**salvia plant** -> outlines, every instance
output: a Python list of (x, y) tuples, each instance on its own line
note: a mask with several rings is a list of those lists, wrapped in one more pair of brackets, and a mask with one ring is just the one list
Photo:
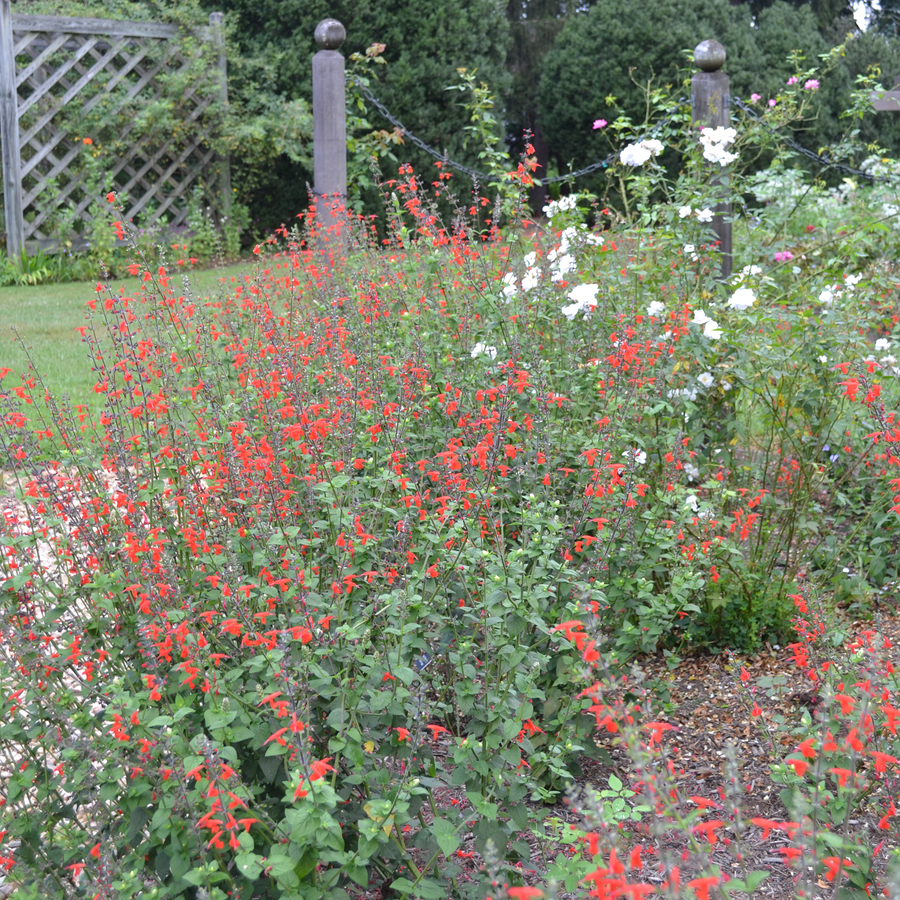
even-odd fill
[[(512, 219), (533, 179), (530, 155), (508, 174), (498, 202), (476, 189), (460, 203), (444, 166), (425, 179), (407, 167), (385, 182), (386, 237), (340, 208), (327, 228), (311, 213), (258, 246), (252, 272), (203, 301), (177, 273), (177, 260), (133, 255), (142, 288), (129, 296), (98, 283), (82, 335), (95, 378), (93, 403), (74, 406), (32, 372), (4, 373), (0, 446), (5, 479), (14, 486), (0, 522), (0, 868), (18, 898), (274, 898), (595, 896), (724, 898), (761, 891), (774, 870), (790, 874), (798, 897), (895, 895), (900, 702), (893, 647), (877, 626), (843, 634), (834, 623), (835, 603), (869, 613), (895, 573), (898, 391), (895, 210), (883, 190), (799, 180), (772, 136), (815, 92), (806, 71), (756, 120), (699, 135), (679, 112), (650, 136), (616, 122), (622, 153), (610, 169), (611, 192), (630, 198), (626, 214), (586, 193), (557, 197), (542, 227)], [(781, 719), (766, 707), (772, 685), (755, 682), (734, 655), (734, 683), (780, 762), (771, 770), (785, 806), (778, 820), (752, 815), (734, 748), (714, 798), (693, 793), (672, 762), (673, 730), (652, 687), (630, 669), (638, 654), (751, 649), (766, 639), (787, 645), (815, 710)], [(726, 164), (739, 217), (737, 275), (723, 282), (709, 227)], [(759, 147), (778, 156), (765, 177), (742, 174)], [(113, 192), (107, 196), (113, 231), (134, 238)], [(766, 869), (748, 866), (748, 846), (772, 845)], [(675, 176), (661, 165), (673, 147), (683, 160)], [(581, 774), (611, 764), (593, 786)]]

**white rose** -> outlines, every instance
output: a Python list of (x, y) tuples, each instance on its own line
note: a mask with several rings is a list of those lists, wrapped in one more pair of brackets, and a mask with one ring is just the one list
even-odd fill
[(709, 372), (705, 372), (698, 376), (698, 380), (704, 387), (708, 389), (715, 383), (715, 379), (713, 375)]
[(706, 208), (697, 212), (697, 217), (700, 222), (704, 223), (708, 223), (712, 221), (714, 213), (708, 208)]
[(654, 316), (659, 317), (665, 313), (665, 305), (659, 301), (653, 301), (647, 306), (646, 311), (648, 316)]
[(692, 212), (691, 206), (681, 206), (679, 209), (679, 217), (683, 219), (690, 216)]
[(752, 289), (748, 288), (739, 288), (728, 301), (728, 305), (735, 309), (743, 311), (751, 307), (756, 301), (756, 297)]
[(493, 361), (497, 355), (497, 348), (493, 346), (489, 346), (479, 342), (473, 348), (471, 352), (471, 357), (474, 359), (483, 354), (487, 356)]

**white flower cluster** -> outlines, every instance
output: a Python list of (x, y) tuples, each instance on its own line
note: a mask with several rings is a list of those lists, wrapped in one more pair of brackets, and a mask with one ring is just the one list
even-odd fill
[(756, 276), (762, 274), (762, 268), (756, 265), (747, 265), (742, 268), (740, 272), (735, 274), (732, 279), (732, 284), (735, 285), (741, 284), (748, 276)]
[(634, 461), (635, 465), (641, 466), (646, 463), (647, 457), (647, 453), (639, 448), (636, 448), (631, 450), (627, 450), (622, 453), (622, 457), (630, 461)]
[(642, 166), (650, 159), (659, 155), (663, 149), (663, 145), (659, 140), (653, 139), (646, 139), (637, 143), (627, 146), (620, 153), (620, 159), (623, 164), (635, 167)]
[(702, 326), (704, 337), (711, 340), (716, 340), (722, 336), (722, 332), (719, 324), (710, 317), (701, 309), (696, 309), (694, 313), (693, 323)]
[(579, 312), (586, 312), (597, 306), (597, 301), (596, 296), (599, 285), (594, 283), (578, 285), (569, 292), (568, 297), (574, 302), (562, 308), (562, 312), (568, 320), (572, 321)]
[(586, 244), (595, 246), (603, 244), (603, 239), (600, 235), (590, 232), (586, 225), (582, 224), (578, 226), (569, 226), (562, 231), (558, 247), (548, 253), (547, 258), (551, 265), (552, 275), (552, 281), (557, 282), (564, 280), (566, 274), (577, 269), (577, 263), (572, 251), (577, 251)]
[(537, 254), (533, 250), (524, 256), (523, 261), (527, 269), (519, 282), (514, 273), (508, 272), (502, 279), (504, 286), (502, 290), (508, 300), (518, 293), (520, 288), (527, 293), (540, 283), (542, 273), (540, 267), (536, 266)]
[(835, 284), (821, 291), (818, 297), (819, 303), (826, 307), (831, 307), (835, 301), (841, 297), (844, 289), (851, 291), (862, 281), (864, 276), (861, 273), (856, 275), (849, 275), (845, 276), (843, 285)]
[(572, 210), (576, 208), (577, 202), (577, 196), (572, 195), (562, 197), (557, 201), (552, 201), (547, 205), (543, 207), (543, 211), (550, 220), (558, 213)]
[(714, 214), (712, 210), (708, 208), (700, 209), (693, 209), (688, 205), (679, 207), (679, 217), (683, 219), (695, 215), (698, 221), (702, 223), (708, 223), (712, 221)]
[[(900, 369), (897, 365), (897, 358), (893, 353), (889, 353), (877, 360), (882, 367), (884, 374), (896, 376), (900, 373)], [(892, 350), (893, 346), (891, 339), (880, 338), (875, 341), (874, 350), (880, 352)], [(874, 361), (873, 357), (868, 358)]]
[(496, 359), (497, 353), (497, 348), (493, 346), (489, 346), (479, 342), (473, 348), (471, 352), (471, 358), (475, 359), (483, 354), (492, 360)]
[(681, 398), (683, 398), (691, 402), (696, 401), (698, 394), (697, 387), (686, 387), (678, 389), (680, 388), (669, 389), (667, 392), (667, 399), (674, 400)]
[(646, 311), (648, 316), (661, 317), (666, 311), (665, 305), (660, 301), (653, 301), (647, 306)]
[(726, 150), (726, 146), (736, 140), (737, 133), (735, 129), (719, 126), (714, 128), (705, 127), (701, 129), (700, 141), (703, 148), (703, 156), (707, 161), (719, 164), (723, 167), (734, 161), (738, 156)]
[(745, 311), (755, 303), (757, 298), (753, 290), (749, 288), (738, 288), (728, 301), (728, 306), (741, 311)]

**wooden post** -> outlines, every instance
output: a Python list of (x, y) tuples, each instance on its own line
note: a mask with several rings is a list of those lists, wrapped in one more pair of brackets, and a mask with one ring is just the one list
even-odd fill
[[(219, 101), (224, 110), (228, 105), (227, 68), (227, 62), (224, 29), (224, 12), (212, 12), (209, 16), (210, 37), (217, 52), (217, 64), (219, 88)], [(222, 192), (220, 213), (225, 217), (231, 216), (232, 190), (230, 171), (230, 157), (226, 155), (220, 160), (220, 188)]]
[(0, 0), (0, 139), (2, 158), (2, 167), (7, 255), (18, 260), (24, 248), (24, 222), (22, 201), (21, 162), (19, 135), (18, 110), (13, 32), (10, 0)]
[(874, 111), (900, 112), (900, 78), (895, 76), (894, 91), (878, 92), (873, 93), (872, 98)]
[[(715, 40), (706, 40), (697, 45), (694, 52), (694, 60), (701, 72), (693, 76), (691, 84), (692, 122), (700, 126), (717, 127), (728, 127), (730, 120), (730, 91), (729, 78), (721, 69), (726, 59), (725, 48)], [(724, 200), (714, 206), (715, 215), (711, 226), (716, 238), (721, 256), (721, 275), (724, 280), (731, 276), (733, 264), (732, 245), (731, 203)], [(711, 179), (711, 184), (722, 189), (717, 192), (721, 198), (727, 196), (728, 182), (727, 176), (719, 174)]]
[(324, 19), (315, 28), (315, 39), (321, 50), (314, 55), (312, 65), (313, 115), (314, 119), (314, 186), (316, 213), (320, 229), (320, 241), (337, 249), (340, 239), (340, 218), (334, 214), (335, 207), (345, 205), (347, 196), (345, 74), (344, 57), (337, 51), (347, 37), (344, 26), (335, 19)]

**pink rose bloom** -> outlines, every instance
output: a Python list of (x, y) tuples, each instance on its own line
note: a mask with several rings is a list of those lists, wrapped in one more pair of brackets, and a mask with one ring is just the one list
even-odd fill
[(804, 85), (804, 89), (809, 91), (813, 91), (818, 90), (820, 85), (818, 79), (809, 79)]
[(608, 124), (606, 120), (601, 118), (602, 119), (595, 120), (593, 124), (593, 130), (602, 129)]
[(793, 255), (791, 251), (787, 250), (786, 251), (775, 253), (774, 258), (775, 262), (781, 262), (788, 261), (793, 259)]
[(776, 106), (777, 101), (774, 99), (769, 99), (768, 102), (768, 106), (771, 108)]
[(753, 93), (750, 98), (751, 102), (756, 103), (754, 102), (758, 102), (761, 98), (761, 95), (757, 94), (758, 93)]
[(799, 80), (797, 76), (793, 76), (788, 79), (787, 84), (789, 86), (797, 83)]

